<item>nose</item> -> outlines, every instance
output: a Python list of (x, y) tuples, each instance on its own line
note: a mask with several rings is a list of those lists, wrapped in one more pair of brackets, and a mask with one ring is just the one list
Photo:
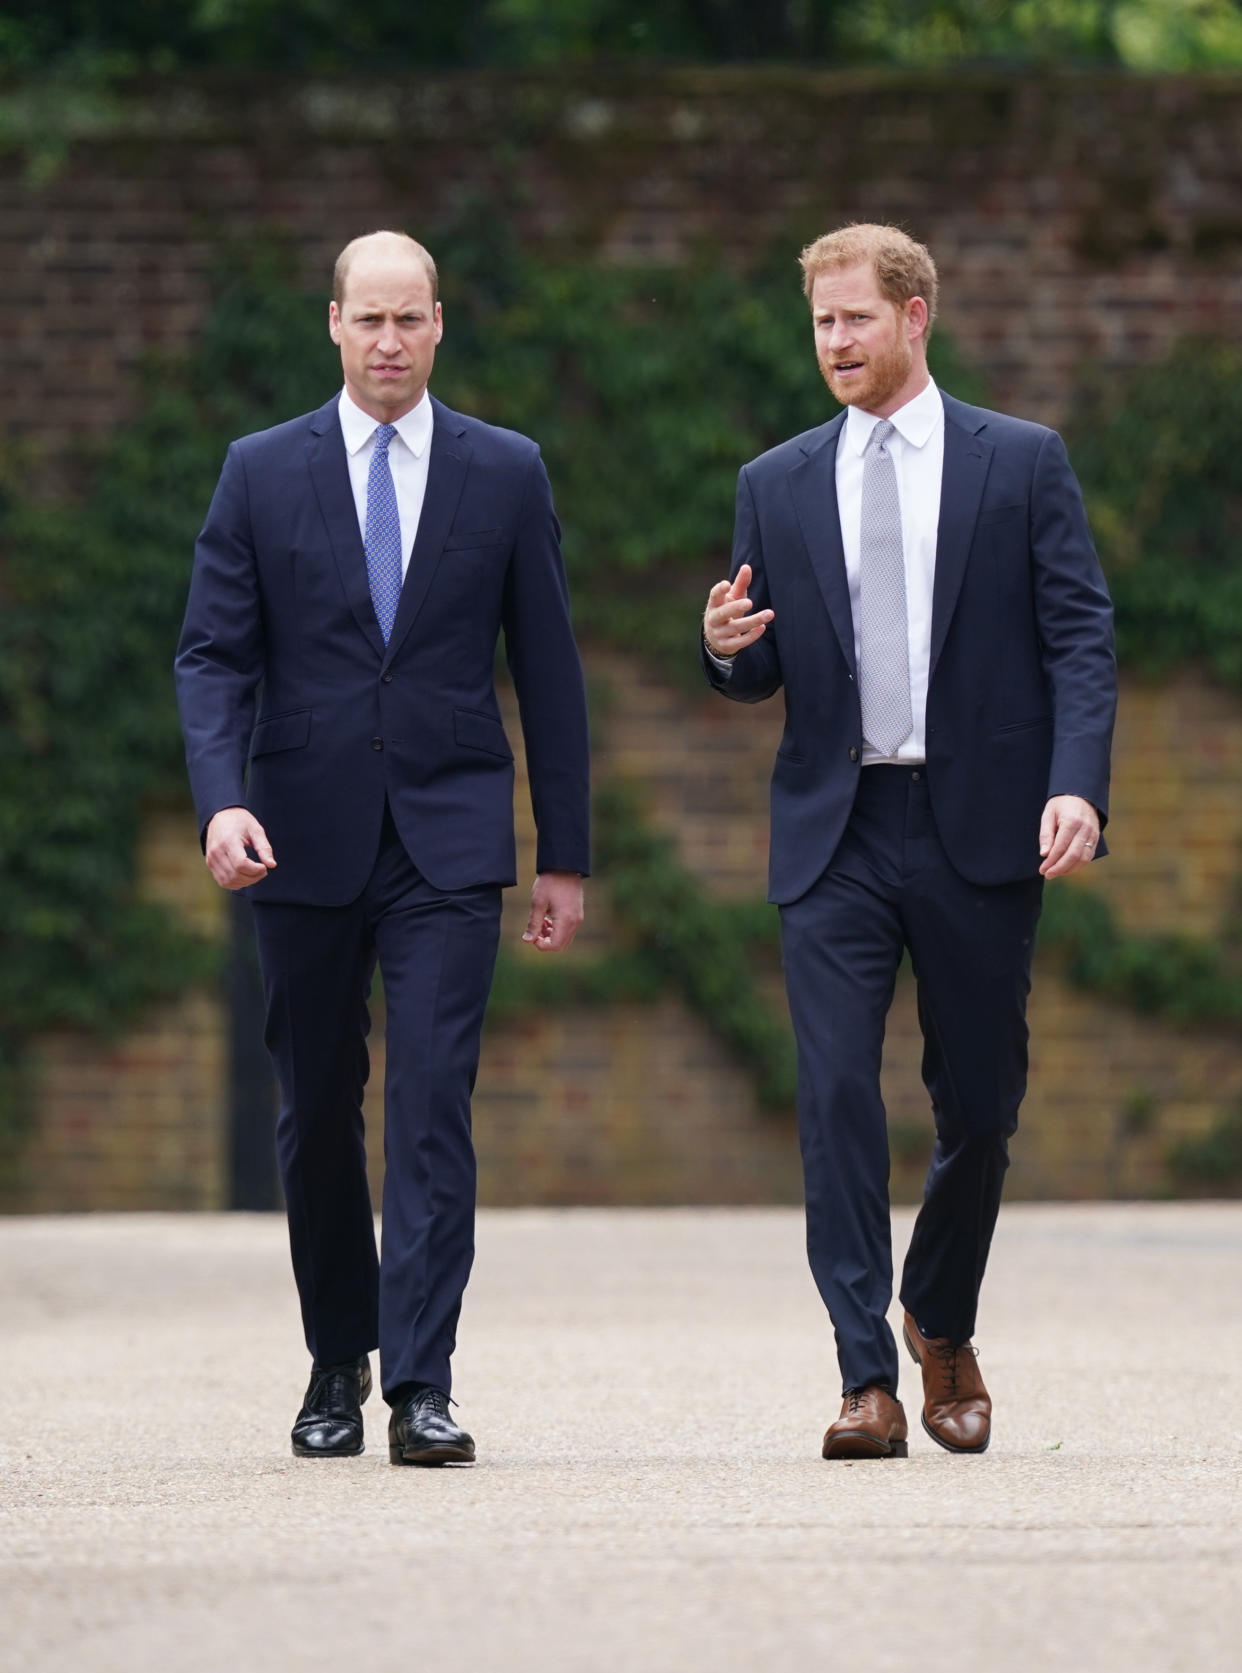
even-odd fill
[(400, 346), (400, 339), (394, 319), (385, 317), (382, 321), (376, 345), (379, 352), (397, 352)]
[(852, 343), (852, 330), (844, 320), (835, 320), (828, 336), (828, 347), (831, 352), (838, 352)]

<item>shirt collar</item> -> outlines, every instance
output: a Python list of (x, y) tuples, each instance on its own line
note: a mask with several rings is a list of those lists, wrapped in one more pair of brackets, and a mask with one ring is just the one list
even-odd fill
[[(402, 441), (416, 457), (421, 457), (431, 441), (434, 419), (431, 398), (425, 390), (423, 396), (414, 408), (395, 421), (395, 428)], [(373, 436), (378, 426), (378, 421), (361, 410), (343, 388), (338, 403), (339, 416), (346, 448), (350, 455), (356, 454)]]
[[(923, 447), (943, 420), (943, 402), (934, 380), (930, 379), (922, 391), (890, 416), (890, 421), (904, 441), (917, 448)], [(877, 415), (852, 406), (847, 409), (846, 432), (848, 444), (855, 453), (861, 456), (865, 450), (875, 426), (880, 421)]]

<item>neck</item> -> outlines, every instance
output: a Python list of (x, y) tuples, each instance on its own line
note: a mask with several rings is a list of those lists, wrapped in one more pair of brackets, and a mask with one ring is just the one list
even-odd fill
[(930, 384), (930, 376), (925, 360), (920, 359), (915, 364), (901, 386), (883, 402), (865, 409), (873, 415), (882, 419), (888, 419), (923, 392)]
[(392, 404), (370, 399), (346, 381), (346, 392), (353, 403), (359, 410), (380, 423), (393, 424), (418, 406), (426, 393), (426, 384), (421, 388), (413, 398)]

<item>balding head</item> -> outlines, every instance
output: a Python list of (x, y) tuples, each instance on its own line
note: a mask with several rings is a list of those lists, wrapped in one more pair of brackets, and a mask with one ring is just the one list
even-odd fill
[(333, 297), (339, 310), (343, 307), (349, 278), (353, 269), (388, 273), (413, 265), (425, 275), (430, 287), (431, 300), (433, 304), (438, 300), (438, 276), (435, 263), (427, 249), (407, 234), (388, 230), (380, 230), (354, 239), (338, 254), (333, 273)]
[(441, 308), (436, 298), (436, 268), (428, 252), (410, 236), (383, 230), (355, 240), (343, 250), (335, 266), (335, 296), (329, 307), (329, 333), (341, 352), (346, 391), (357, 407), (380, 422), (393, 423), (422, 399), (434, 363), (435, 349), (442, 336)]

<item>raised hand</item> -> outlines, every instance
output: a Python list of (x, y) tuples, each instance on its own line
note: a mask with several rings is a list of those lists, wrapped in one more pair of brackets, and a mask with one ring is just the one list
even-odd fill
[(750, 616), (751, 602), (746, 594), (752, 578), (751, 566), (743, 563), (732, 583), (722, 580), (711, 589), (703, 619), (703, 636), (708, 647), (717, 657), (731, 657), (755, 642), (766, 630), (767, 624), (774, 619), (774, 612), (768, 608)]

